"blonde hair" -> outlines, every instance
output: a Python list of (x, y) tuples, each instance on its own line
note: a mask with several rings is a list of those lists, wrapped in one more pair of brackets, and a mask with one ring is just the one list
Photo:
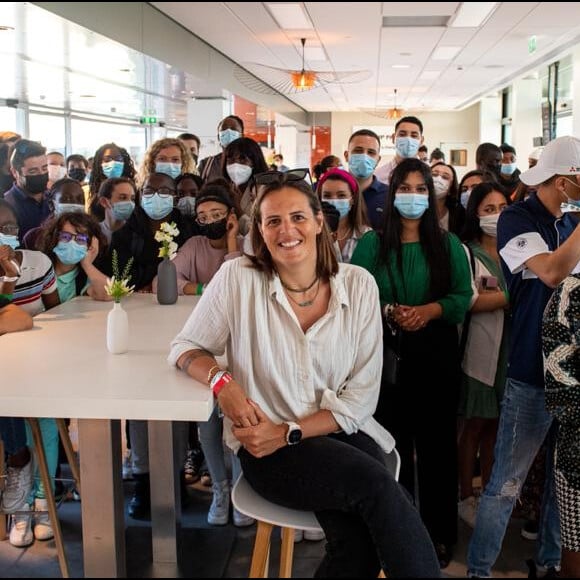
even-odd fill
[(164, 138), (156, 141), (152, 144), (146, 152), (145, 156), (137, 175), (136, 180), (138, 188), (142, 188), (145, 181), (150, 174), (155, 172), (155, 160), (161, 150), (171, 147), (176, 147), (180, 149), (182, 162), (181, 167), (181, 173), (191, 173), (198, 176), (197, 168), (190, 151), (181, 140), (173, 138)]

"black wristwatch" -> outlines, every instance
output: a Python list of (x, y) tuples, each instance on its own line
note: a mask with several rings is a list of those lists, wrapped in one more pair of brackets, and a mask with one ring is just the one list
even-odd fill
[(302, 430), (299, 424), (289, 421), (285, 423), (288, 425), (288, 430), (286, 434), (286, 441), (288, 445), (296, 445), (301, 441), (302, 437)]

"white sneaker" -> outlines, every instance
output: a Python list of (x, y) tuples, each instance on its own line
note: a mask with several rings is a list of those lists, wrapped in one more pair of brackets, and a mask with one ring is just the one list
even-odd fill
[(35, 517), (34, 536), (37, 540), (44, 541), (52, 539), (54, 535), (48, 511), (48, 500), (44, 499), (40, 499), (36, 498), (34, 505)]
[(476, 527), (475, 526), (478, 504), (478, 500), (474, 496), (470, 496), (458, 502), (458, 514), (461, 519), (472, 528)]
[(304, 533), (304, 538), (305, 540), (314, 541), (320, 541), (324, 539), (325, 539), (325, 534), (323, 530), (319, 530), (313, 531), (305, 530)]
[(23, 467), (8, 467), (5, 488), (2, 497), (1, 509), (5, 513), (10, 514), (22, 510), (32, 489), (33, 479), (33, 463), (32, 459)]
[(213, 496), (212, 501), (207, 518), (208, 523), (212, 525), (227, 525), (229, 518), (230, 496), (230, 486), (228, 481), (223, 481), (212, 485)]
[(240, 512), (234, 508), (233, 511), (233, 522), (236, 527), (246, 527), (250, 526), (254, 524), (256, 520), (255, 519)]
[(19, 513), (13, 514), (11, 517), (11, 527), (9, 539), (11, 545), (17, 547), (26, 547), (32, 544), (34, 540), (34, 537), (32, 531), (32, 514), (20, 513), (30, 511), (30, 507), (27, 503), (19, 509)]

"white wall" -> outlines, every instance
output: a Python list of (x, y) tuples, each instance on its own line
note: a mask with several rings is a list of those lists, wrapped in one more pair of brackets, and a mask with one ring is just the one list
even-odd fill
[[(480, 144), (487, 142), (501, 145), (502, 98), (500, 92), (492, 96), (487, 96), (482, 99), (479, 104), (479, 124), (480, 128), (478, 140)], [(475, 158), (473, 158), (473, 164), (475, 167)]]
[(204, 99), (196, 99), (188, 102), (187, 110), (188, 116), (188, 131), (200, 137), (201, 145), (199, 156), (200, 159), (219, 153), (222, 149), (218, 142), (217, 127), (221, 120), (232, 113), (232, 105), (231, 100), (225, 99), (206, 100)]
[[(448, 162), (448, 149), (467, 149), (467, 165), (455, 167), (460, 177), (467, 171), (475, 168), (475, 151), (479, 143), (479, 105), (475, 105), (465, 110), (457, 112), (422, 112), (415, 114), (423, 122), (425, 143), (430, 152), (438, 146), (446, 152)], [(353, 131), (353, 127), (383, 128), (392, 134), (394, 127), (394, 122), (374, 116), (362, 113), (332, 113), (332, 153), (343, 159), (343, 153), (347, 148), (349, 138)], [(381, 161), (381, 164), (388, 161), (386, 154)], [(406, 114), (413, 115), (414, 111), (410, 111)]]
[(528, 168), (528, 156), (535, 148), (533, 144), (533, 137), (542, 137), (542, 117), (541, 104), (542, 98), (541, 79), (524, 78), (514, 81), (512, 88), (512, 141), (511, 145), (516, 149), (518, 166), (521, 171)]

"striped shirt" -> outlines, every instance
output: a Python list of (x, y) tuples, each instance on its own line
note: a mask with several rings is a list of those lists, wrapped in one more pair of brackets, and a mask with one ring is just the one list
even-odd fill
[(22, 256), (21, 269), (22, 273), (15, 287), (13, 295), (13, 303), (19, 306), (33, 316), (45, 310), (42, 297), (56, 291), (56, 279), (53, 266), (49, 258), (43, 252), (28, 250), (19, 250)]

